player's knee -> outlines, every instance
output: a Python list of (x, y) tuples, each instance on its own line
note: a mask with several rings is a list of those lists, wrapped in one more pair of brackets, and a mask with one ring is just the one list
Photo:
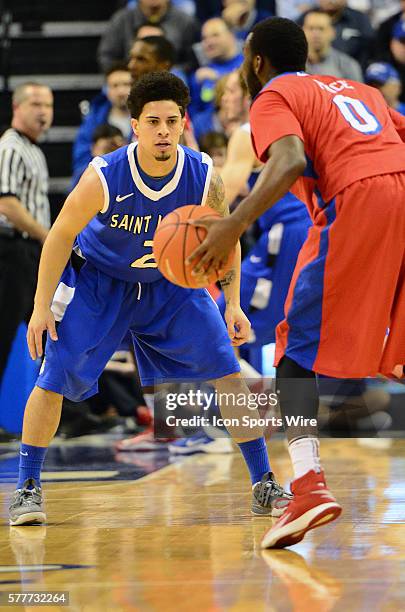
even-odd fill
[(44, 389), (38, 386), (35, 386), (32, 392), (31, 397), (38, 401), (39, 401), (52, 407), (54, 406), (57, 407), (61, 406), (63, 401), (63, 395), (59, 393), (46, 389)]

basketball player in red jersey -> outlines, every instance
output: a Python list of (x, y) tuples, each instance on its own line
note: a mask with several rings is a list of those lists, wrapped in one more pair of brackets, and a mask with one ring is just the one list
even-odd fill
[[(209, 227), (207, 238), (189, 259), (198, 262), (194, 270), (219, 268), (243, 230), (290, 190), (306, 201), (314, 224), (299, 256), (285, 307), (286, 319), (278, 325), (276, 359), (278, 388), (283, 416), (317, 417), (318, 401), (315, 373), (341, 378), (373, 377), (378, 373), (404, 375), (405, 353), (405, 143), (405, 118), (389, 108), (378, 91), (359, 83), (326, 76), (306, 75), (307, 43), (302, 29), (290, 20), (272, 17), (256, 25), (246, 41), (244, 73), (253, 101), (250, 116), (253, 143), (257, 156), (265, 165), (255, 188), (228, 219), (197, 224)], [(291, 487), (295, 496), (282, 516), (264, 536), (262, 547), (282, 547), (298, 543), (308, 530), (330, 521), (340, 514), (341, 508), (328, 490), (320, 464), (316, 427), (286, 426), (295, 479)]]

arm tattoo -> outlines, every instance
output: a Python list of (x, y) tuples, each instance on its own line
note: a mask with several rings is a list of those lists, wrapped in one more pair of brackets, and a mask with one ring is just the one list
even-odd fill
[(225, 194), (225, 190), (224, 185), (222, 179), (218, 173), (214, 170), (212, 174), (208, 195), (206, 203), (210, 207), (218, 212), (223, 216), (229, 215), (229, 208), (224, 204)]
[(220, 279), (221, 288), (223, 289), (231, 285), (235, 279), (236, 277), (236, 273), (234, 269), (231, 269), (231, 270), (227, 272), (223, 279)]

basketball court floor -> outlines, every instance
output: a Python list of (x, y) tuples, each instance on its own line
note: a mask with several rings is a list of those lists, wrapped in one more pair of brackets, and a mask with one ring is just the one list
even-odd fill
[[(107, 438), (91, 438), (72, 442), (57, 443), (49, 456), (44, 477), (48, 517), (47, 526), (10, 528), (7, 523), (8, 498), (14, 489), (17, 445), (1, 445), (0, 450), (0, 494), (2, 514), (0, 530), (0, 594), (27, 591), (69, 592), (69, 606), (49, 608), (76, 611), (280, 611), (313, 612), (367, 610), (399, 611), (405, 608), (405, 440), (379, 441), (376, 449), (353, 440), (339, 439), (323, 440), (321, 446), (329, 484), (345, 510), (339, 521), (309, 533), (303, 542), (287, 550), (261, 552), (260, 541), (272, 519), (250, 517), (250, 484), (240, 455), (200, 455), (172, 460), (167, 453), (116, 453)], [(284, 442), (277, 440), (271, 443), (272, 467), (283, 484), (290, 478), (290, 465)], [(13, 608), (31, 610), (29, 605)], [(1, 604), (0, 610), (13, 609)]]

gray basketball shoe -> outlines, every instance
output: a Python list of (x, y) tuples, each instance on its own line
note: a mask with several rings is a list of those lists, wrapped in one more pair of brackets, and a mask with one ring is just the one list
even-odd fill
[(22, 488), (15, 491), (9, 507), (9, 522), (11, 526), (32, 525), (38, 525), (46, 522), (46, 515), (43, 508), (42, 493), (42, 489), (39, 487), (34, 479), (30, 478), (25, 481)]
[(267, 516), (280, 517), (283, 513), (288, 504), (292, 500), (293, 495), (285, 491), (275, 480), (273, 472), (268, 472), (263, 476), (261, 481), (257, 483), (253, 486), (252, 493), (253, 494), (251, 511), (254, 516)]

